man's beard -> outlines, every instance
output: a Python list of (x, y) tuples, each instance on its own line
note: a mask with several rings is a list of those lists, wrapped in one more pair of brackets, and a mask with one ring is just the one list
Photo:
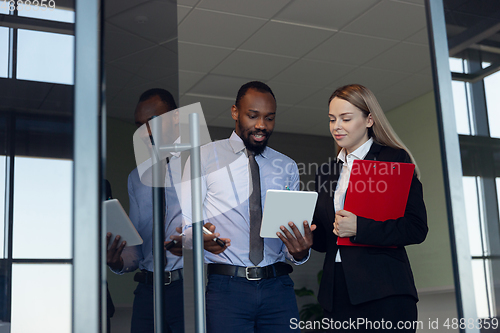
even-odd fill
[[(254, 152), (256, 156), (257, 155), (261, 154), (265, 149), (267, 145), (268, 141), (269, 138), (272, 132), (264, 131), (255, 131), (251, 132), (248, 132), (248, 135), (242, 135), (241, 139), (242, 139), (247, 150)], [(266, 136), (265, 140), (257, 144), (251, 143), (249, 138), (251, 137), (249, 136), (256, 133), (261, 133)]]

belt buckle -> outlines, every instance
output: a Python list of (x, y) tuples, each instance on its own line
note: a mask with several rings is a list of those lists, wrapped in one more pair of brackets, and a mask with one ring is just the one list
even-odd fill
[(249, 269), (256, 268), (258, 268), (258, 266), (248, 266), (250, 267), (245, 267), (245, 275), (247, 280), (252, 281), (257, 281), (262, 279), (263, 278), (257, 277), (249, 277)]
[(169, 274), (165, 274), (164, 281), (164, 285), (166, 286), (171, 284), (172, 280), (172, 275), (171, 271), (166, 271), (168, 272), (164, 272)]

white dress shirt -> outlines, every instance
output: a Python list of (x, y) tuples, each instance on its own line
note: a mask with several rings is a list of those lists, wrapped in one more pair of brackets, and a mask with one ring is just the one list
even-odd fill
[[(346, 195), (349, 183), (352, 166), (355, 160), (363, 160), (371, 148), (373, 141), (372, 137), (363, 144), (353, 152), (346, 156), (346, 152), (345, 148), (342, 148), (337, 157), (343, 164), (339, 177), (339, 179), (334, 195), (334, 207), (335, 213), (340, 210), (343, 210)], [(335, 262), (341, 262), (340, 252), (338, 249), (336, 256)]]

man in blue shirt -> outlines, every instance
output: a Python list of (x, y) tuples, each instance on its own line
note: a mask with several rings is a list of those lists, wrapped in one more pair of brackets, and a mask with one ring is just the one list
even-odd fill
[[(208, 265), (208, 281), (206, 297), (208, 333), (261, 332), (290, 332), (290, 319), (299, 317), (292, 281), (288, 275), (293, 268), (284, 261), (288, 259), (297, 265), (307, 261), (312, 243), (312, 229), (304, 221), (304, 238), (294, 224), (290, 223), (294, 235), (282, 226), (284, 235), (278, 232), (278, 238), (261, 239), (259, 235), (262, 210), (267, 189), (299, 190), (299, 177), (297, 165), (292, 159), (268, 147), (267, 142), (274, 128), (276, 113), (276, 101), (271, 89), (265, 83), (254, 81), (241, 86), (231, 112), (236, 124), (234, 131), (229, 139), (213, 142), (201, 147), (202, 197), (204, 225), (227, 243), (224, 248), (217, 244), (211, 235), (204, 235), (205, 261)], [(182, 184), (182, 204), (187, 247), (191, 239), (191, 210), (189, 174), (190, 169), (187, 161)]]
[[(125, 242), (120, 242), (120, 235), (116, 236), (107, 252), (107, 264), (114, 273), (121, 274), (135, 271), (138, 267), (141, 271), (136, 273), (134, 280), (139, 282), (135, 292), (131, 328), (132, 333), (145, 332), (154, 333), (153, 282), (153, 263), (152, 240), (153, 220), (152, 187), (144, 185), (141, 181), (139, 172), (137, 167), (130, 174), (128, 178), (128, 188), (130, 204), (129, 216), (135, 227), (143, 239), (143, 244), (137, 246), (125, 247)], [(182, 267), (183, 267), (181, 242), (166, 252), (165, 281), (165, 310), (164, 319), (168, 332), (177, 333), (184, 333)], [(138, 128), (153, 118), (177, 108), (172, 95), (164, 89), (152, 89), (142, 93), (135, 111), (135, 123)], [(170, 236), (175, 236), (180, 241), (178, 234), (181, 230), (182, 216), (179, 202), (174, 186), (165, 187), (165, 234), (166, 246), (170, 241)], [(168, 160), (166, 175), (170, 177), (175, 176), (173, 169), (180, 169), (180, 154), (172, 153)], [(108, 245), (111, 241), (109, 233), (107, 237)]]

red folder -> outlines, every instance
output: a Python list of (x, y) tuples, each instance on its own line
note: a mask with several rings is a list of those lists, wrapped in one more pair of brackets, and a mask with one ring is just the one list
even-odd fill
[[(354, 213), (355, 215), (379, 221), (384, 221), (392, 219), (396, 219), (404, 216), (407, 201), (415, 166), (414, 164), (365, 160), (354, 160), (352, 168), (348, 188), (344, 205), (344, 210)], [(337, 239), (337, 245), (354, 246), (373, 246), (362, 244), (352, 243), (349, 237), (341, 238)], [(394, 249), (395, 246), (388, 246)]]

